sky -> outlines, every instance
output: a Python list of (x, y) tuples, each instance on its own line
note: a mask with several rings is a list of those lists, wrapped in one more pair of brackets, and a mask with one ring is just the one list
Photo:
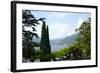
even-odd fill
[[(91, 17), (91, 14), (89, 13), (82, 13), (68, 12), (57, 12), (43, 11), (31, 11), (32, 13), (37, 19), (42, 18), (47, 18), (45, 20), (47, 25), (49, 26), (49, 36), (50, 40), (56, 39), (60, 39), (65, 37), (70, 36), (76, 33), (75, 30), (75, 29), (80, 27), (81, 23), (86, 20), (90, 17)], [(41, 37), (41, 30), (42, 24), (40, 21), (40, 25), (36, 26), (36, 29), (39, 37)]]

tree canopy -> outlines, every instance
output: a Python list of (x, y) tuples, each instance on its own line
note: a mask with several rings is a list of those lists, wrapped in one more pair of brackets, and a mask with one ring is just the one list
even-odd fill
[[(35, 27), (38, 25), (39, 25), (39, 21), (42, 21), (44, 18), (35, 19), (37, 18), (32, 14), (30, 10), (23, 10), (22, 13), (22, 17), (23, 31), (22, 29), (23, 33), (22, 32), (23, 36), (22, 34), (23, 48), (23, 57), (26, 58), (30, 59), (30, 58), (34, 59), (36, 57), (34, 57), (36, 53), (35, 49), (34, 48), (35, 46), (39, 46), (39, 44), (38, 43), (33, 41), (33, 37), (37, 37), (38, 39), (38, 33), (37, 35)], [(24, 29), (26, 28), (24, 27), (29, 28), (33, 29), (32, 30), (32, 31)]]
[(66, 60), (75, 60), (90, 59), (91, 57), (91, 20), (89, 17), (86, 21), (82, 22), (81, 26), (78, 28), (76, 30), (77, 33), (76, 42), (69, 46), (65, 48), (63, 48), (60, 50), (53, 53), (52, 54), (52, 59), (56, 60), (55, 59), (56, 57), (61, 58), (65, 56), (66, 56)]

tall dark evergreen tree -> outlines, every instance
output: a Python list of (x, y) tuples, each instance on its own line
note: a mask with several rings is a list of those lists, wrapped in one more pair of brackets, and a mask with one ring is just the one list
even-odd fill
[(45, 21), (43, 21), (42, 29), (41, 34), (42, 32), (41, 37), (40, 48), (41, 52), (40, 57), (40, 61), (50, 61), (51, 59), (51, 50), (49, 38), (49, 34), (48, 31), (49, 33), (48, 29), (48, 25), (47, 27)]
[(47, 39), (46, 37), (47, 41), (47, 49), (48, 47), (47, 52), (50, 53), (51, 53), (51, 49), (49, 37), (49, 29), (47, 25), (47, 31), (46, 29), (47, 36), (46, 34)]
[[(23, 10), (22, 13), (22, 17), (23, 31), (22, 29), (23, 33), (21, 34), (23, 34), (22, 38), (23, 46), (23, 58), (30, 59), (30, 61), (33, 61), (35, 57), (36, 52), (34, 48), (35, 46), (39, 46), (39, 44), (33, 41), (33, 37), (38, 37), (37, 33), (35, 33), (36, 31), (35, 26), (36, 26), (40, 23), (37, 21), (40, 21), (44, 18), (36, 19), (35, 17), (31, 12), (30, 10)], [(34, 31), (25, 30), (25, 27), (28, 27), (32, 29)]]
[[(31, 14), (31, 11), (28, 10), (24, 10), (22, 11), (23, 35), (22, 37), (23, 38), (22, 41), (23, 41), (23, 57), (27, 59), (30, 59), (32, 55), (33, 56), (35, 54), (35, 50), (33, 45), (34, 44), (33, 42), (32, 39), (35, 36), (35, 37), (38, 37), (37, 34), (28, 30), (29, 31), (25, 30), (25, 27), (31, 27), (32, 28), (32, 26), (36, 26), (36, 24), (39, 24), (37, 23), (35, 24), (34, 22), (36, 22), (37, 20), (35, 19), (35, 17)], [(36, 31), (35, 28), (33, 28), (33, 31)], [(35, 21), (33, 22), (33, 21)]]

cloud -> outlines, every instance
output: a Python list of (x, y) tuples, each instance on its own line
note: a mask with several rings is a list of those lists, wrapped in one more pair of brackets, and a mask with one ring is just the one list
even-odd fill
[[(75, 30), (77, 28), (79, 28), (83, 21), (83, 19), (81, 18), (79, 18), (76, 24), (66, 24), (68, 23), (64, 24), (61, 22), (55, 22), (51, 25), (52, 24), (48, 24), (49, 28), (49, 36), (50, 40), (63, 38), (67, 36), (70, 36), (76, 33)], [(38, 36), (41, 37), (42, 26), (42, 22), (40, 25), (38, 25), (35, 27), (37, 31), (35, 32), (38, 33)], [(28, 27), (25, 27), (25, 30), (29, 31), (27, 30), (32, 31), (32, 28)]]
[(64, 35), (66, 32), (66, 30), (64, 30), (68, 27), (64, 24), (60, 24), (56, 23), (58, 24), (49, 25), (49, 35), (50, 39), (58, 39), (64, 37)]
[(55, 23), (59, 21), (61, 21), (63, 23), (67, 22), (65, 21), (66, 17), (68, 14), (64, 13), (52, 12), (54, 13), (47, 13), (49, 14), (45, 17), (48, 18), (46, 20), (50, 23), (52, 23), (52, 21)]
[(38, 36), (41, 37), (42, 25), (41, 23), (40, 25), (38, 25), (34, 28), (36, 28), (36, 33), (38, 33)]
[(80, 18), (79, 17), (78, 22), (76, 26), (76, 28), (79, 28), (81, 25), (83, 21), (83, 20), (84, 19)]
[[(77, 28), (79, 28), (82, 23), (85, 19), (91, 15), (89, 14), (76, 13), (72, 13), (68, 12), (70, 13), (65, 12), (67, 13), (63, 12), (48, 12), (36, 11), (32, 11), (32, 13), (37, 19), (45, 17), (46, 19), (45, 18), (46, 23), (49, 27), (49, 34), (50, 40), (63, 38), (67, 36), (70, 36), (76, 33), (75, 30)], [(39, 25), (38, 25), (35, 27), (37, 31), (36, 32), (40, 38), (41, 36), (42, 26), (42, 22), (38, 22), (41, 24)], [(32, 29), (30, 28), (26, 28), (26, 30), (28, 30), (32, 31)]]
[(62, 23), (58, 24), (60, 23), (56, 23), (52, 25), (49, 25), (49, 36), (51, 40), (56, 39), (65, 38), (63, 37), (69, 36), (73, 34), (74, 34), (74, 29), (73, 28), (75, 27), (72, 27), (68, 24), (60, 24)]
[(68, 14), (64, 13), (60, 13), (60, 14), (57, 12), (51, 12), (53, 13), (49, 13), (48, 17), (56, 17), (54, 16), (59, 17), (63, 17)]
[(76, 24), (67, 24), (69, 23), (64, 24), (61, 22), (55, 22), (54, 24), (50, 25), (49, 26), (49, 33), (50, 39), (58, 39), (63, 38), (67, 36), (70, 36), (76, 33), (75, 30), (77, 28), (79, 28), (82, 23), (84, 19), (80, 18), (79, 18)]

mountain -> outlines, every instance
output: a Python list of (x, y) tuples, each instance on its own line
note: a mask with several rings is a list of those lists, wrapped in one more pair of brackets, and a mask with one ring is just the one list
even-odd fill
[[(67, 36), (65, 38), (59, 39), (50, 40), (51, 50), (53, 52), (61, 49), (67, 47), (71, 44), (75, 42), (76, 40), (77, 34), (73, 34), (75, 35)], [(38, 43), (39, 44), (41, 40), (41, 38), (39, 36), (38, 38), (34, 37), (33, 40), (33, 41)]]
[(61, 49), (65, 47), (69, 47), (67, 46), (75, 42), (76, 40), (77, 34), (73, 34), (75, 35), (67, 36), (64, 38), (60, 39), (50, 40), (51, 48), (52, 53), (53, 52)]

